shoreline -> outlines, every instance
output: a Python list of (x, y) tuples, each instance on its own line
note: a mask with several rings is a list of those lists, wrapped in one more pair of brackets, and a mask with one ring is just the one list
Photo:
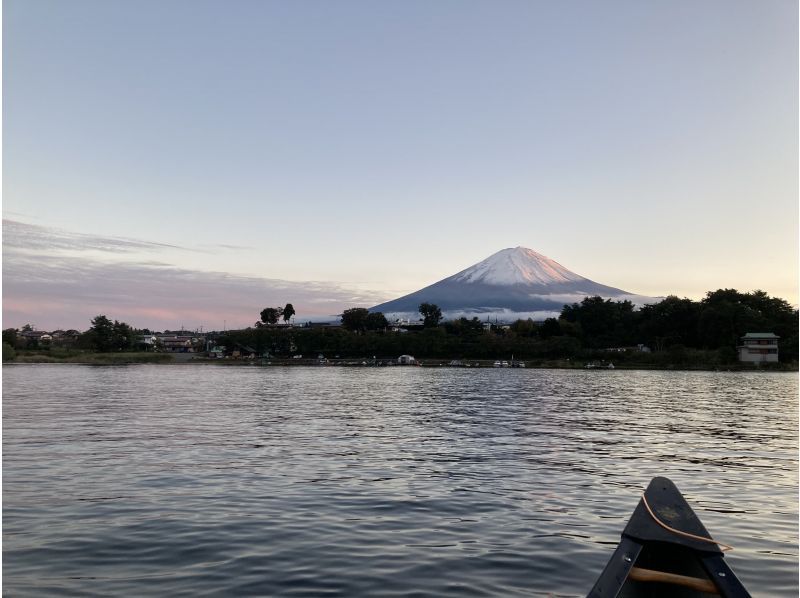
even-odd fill
[[(94, 353), (65, 356), (55, 356), (38, 353), (27, 355), (17, 355), (16, 359), (3, 361), (3, 365), (47, 364), (98, 365), (131, 365), (144, 364), (167, 365), (206, 365), (236, 367), (303, 367), (326, 368), (335, 367), (406, 368), (497, 369), (505, 370), (518, 369), (559, 369), (599, 371), (700, 371), (723, 372), (799, 372), (798, 363), (745, 364), (737, 363), (720, 366), (686, 365), (682, 364), (659, 364), (615, 363), (613, 368), (602, 367), (586, 367), (592, 361), (580, 360), (526, 360), (523, 367), (495, 366), (495, 360), (473, 359), (423, 358), (413, 365), (400, 365), (390, 359), (354, 358), (326, 359), (261, 358), (253, 359), (218, 359), (202, 357), (184, 353)], [(450, 365), (457, 361), (461, 365)]]

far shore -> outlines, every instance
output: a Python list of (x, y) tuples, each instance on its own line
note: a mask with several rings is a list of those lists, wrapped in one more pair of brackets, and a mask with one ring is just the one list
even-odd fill
[(115, 353), (85, 353), (62, 356), (38, 352), (18, 354), (14, 360), (4, 361), (4, 365), (25, 364), (125, 365), (144, 364), (173, 365), (189, 364), (194, 365), (269, 367), (281, 366), (286, 367), (425, 367), (444, 367), (457, 369), (482, 368), (503, 369), (566, 369), (595, 371), (640, 370), (673, 371), (728, 371), (732, 372), (771, 371), (798, 372), (798, 363), (747, 364), (739, 363), (713, 367), (701, 365), (614, 363), (613, 359), (604, 362), (562, 359), (558, 360), (545, 360), (537, 359), (518, 361), (523, 367), (512, 367), (512, 361), (508, 360), (498, 368), (496, 360), (445, 358), (422, 358), (412, 365), (401, 365), (393, 358), (333, 358), (329, 359), (301, 358), (209, 358), (198, 354), (188, 353), (125, 352)]

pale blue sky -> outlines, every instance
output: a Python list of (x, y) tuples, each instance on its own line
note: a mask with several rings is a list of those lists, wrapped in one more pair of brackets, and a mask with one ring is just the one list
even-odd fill
[[(798, 9), (795, 1), (497, 1), (353, 2), (5, 0), (3, 11), (3, 210), (5, 219), (36, 226), (37, 234), (60, 228), (75, 242), (87, 236), (120, 237), (182, 249), (124, 253), (128, 262), (156, 261), (202, 277), (206, 273), (298, 282), (321, 281), (378, 299), (392, 298), (444, 278), (506, 247), (527, 246), (594, 280), (640, 294), (700, 297), (715, 288), (762, 289), (797, 303), (798, 189)], [(29, 287), (16, 286), (21, 267), (6, 247), (4, 275), (6, 305), (24, 306)], [(75, 246), (49, 255), (105, 263), (109, 254)], [(31, 314), (5, 309), (10, 326)], [(36, 293), (58, 294), (53, 284)]]

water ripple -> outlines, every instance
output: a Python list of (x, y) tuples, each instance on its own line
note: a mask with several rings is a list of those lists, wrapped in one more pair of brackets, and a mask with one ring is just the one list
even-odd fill
[(713, 535), (737, 548), (727, 559), (755, 596), (797, 596), (798, 549), (797, 376), (790, 374), (509, 370), (164, 367), (159, 366), (100, 367), (35, 365), (4, 367), (3, 539), (4, 592), (16, 596), (222, 596), (583, 596), (610, 555), (643, 487), (654, 475), (668, 475), (679, 485)]

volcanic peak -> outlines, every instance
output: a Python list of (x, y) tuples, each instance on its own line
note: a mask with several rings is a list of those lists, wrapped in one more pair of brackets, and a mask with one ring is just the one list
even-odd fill
[(479, 283), (502, 286), (517, 285), (546, 285), (582, 281), (587, 279), (572, 272), (553, 260), (528, 248), (518, 247), (504, 249), (490, 256), (486, 259), (454, 275), (452, 279), (459, 282), (472, 283)]

